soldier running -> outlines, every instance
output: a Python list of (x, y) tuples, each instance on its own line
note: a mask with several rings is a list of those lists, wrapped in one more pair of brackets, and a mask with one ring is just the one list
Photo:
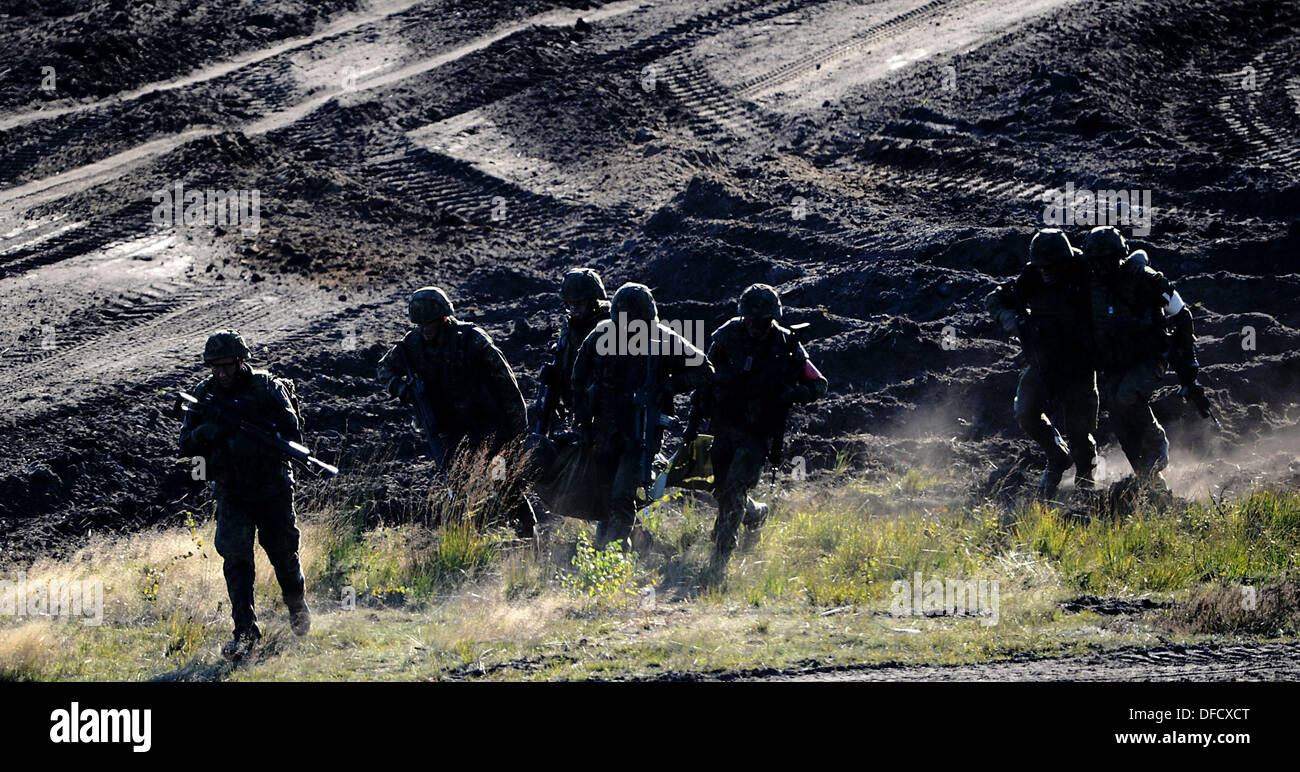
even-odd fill
[(581, 344), (598, 323), (609, 318), (610, 303), (601, 278), (593, 269), (577, 268), (567, 272), (562, 279), (560, 294), (567, 311), (567, 317), (550, 348), (551, 360), (540, 369), (539, 380), (546, 396), (538, 402), (531, 430), (547, 436), (573, 411), (574, 399), (571, 378), (574, 363)]
[(1090, 271), (1086, 289), (1091, 335), (1090, 350), (1106, 380), (1107, 407), (1115, 434), (1136, 476), (1136, 481), (1165, 489), (1162, 471), (1168, 464), (1168, 438), (1150, 407), (1151, 396), (1161, 385), (1167, 370), (1171, 365), (1181, 383), (1180, 394), (1195, 403), (1203, 416), (1211, 417), (1208, 400), (1198, 380), (1199, 365), (1194, 350), (1194, 332), (1191, 312), (1167, 277), (1147, 266), (1145, 251), (1129, 253), (1127, 244), (1119, 230), (1111, 226), (1094, 227), (1084, 239), (1083, 252)]
[[(198, 413), (185, 411), (180, 438), (180, 451), (187, 456), (202, 458), (216, 502), (217, 520), (215, 547), (222, 560), (234, 625), (233, 638), (221, 648), (222, 656), (235, 661), (247, 655), (261, 637), (254, 609), (254, 535), (265, 550), (279, 582), (294, 634), (307, 635), (311, 621), (299, 559), (300, 531), (296, 528), (293, 498), (294, 478), (289, 459), (238, 429), (240, 419), (230, 407), (218, 417), (200, 418)], [(208, 337), (202, 357), (212, 373), (193, 389), (193, 396), (204, 401), (214, 397), (229, 405), (237, 405), (244, 416), (262, 421), (284, 436), (301, 443), (300, 418), (286, 382), (261, 369), (249, 367), (249, 350), (239, 332), (223, 331)]]
[(579, 349), (572, 375), (576, 424), (583, 439), (602, 462), (601, 476), (608, 486), (608, 514), (599, 522), (596, 543), (601, 550), (614, 541), (629, 546), (635, 520), (637, 487), (645, 484), (643, 468), (646, 454), (653, 460), (662, 442), (662, 428), (651, 426), (644, 437), (638, 431), (638, 410), (648, 406), (671, 415), (673, 396), (693, 390), (707, 383), (712, 370), (703, 352), (659, 321), (655, 301), (648, 286), (628, 282), (615, 293), (610, 307), (611, 318), (598, 323)]
[(774, 287), (756, 283), (745, 290), (738, 301), (738, 315), (713, 332), (708, 358), (714, 370), (711, 388), (710, 427), (714, 435), (711, 454), (719, 512), (712, 532), (713, 546), (708, 573), (711, 579), (720, 579), (737, 544), (738, 532), (743, 520), (746, 530), (755, 533), (767, 517), (768, 505), (749, 501), (748, 494), (759, 482), (765, 462), (779, 463), (787, 414), (792, 405), (809, 403), (826, 394), (828, 382), (811, 362), (806, 351), (791, 330), (780, 325), (781, 301)]
[[(1065, 234), (1056, 228), (1039, 230), (1030, 242), (1030, 259), (1019, 277), (997, 287), (987, 298), (986, 307), (1006, 332), (1019, 335), (1027, 360), (1013, 401), (1016, 421), (1047, 455), (1047, 466), (1038, 484), (1038, 495), (1046, 500), (1055, 496), (1063, 475), (1074, 464), (1076, 489), (1085, 490), (1092, 488), (1098, 406), (1096, 374), (1088, 355), (1087, 313), (1082, 301), (1084, 267), (1080, 250), (1073, 248)], [(1065, 439), (1046, 415), (1049, 399), (1058, 402), (1064, 415)]]
[[(521, 439), (526, 429), (526, 407), (511, 367), (485, 331), (477, 326), (454, 318), (452, 302), (440, 287), (423, 287), (412, 294), (407, 308), (410, 321), (416, 326), (379, 360), (378, 376), (389, 393), (406, 404), (415, 406), (417, 392), (422, 390), (434, 425), (420, 428), (435, 439), (438, 468), (447, 468), (455, 454), (483, 447), (493, 456)], [(512, 490), (505, 505), (508, 518), (522, 538), (532, 537), (536, 518), (521, 490)], [(522, 483), (524, 475), (518, 472), (511, 479)]]

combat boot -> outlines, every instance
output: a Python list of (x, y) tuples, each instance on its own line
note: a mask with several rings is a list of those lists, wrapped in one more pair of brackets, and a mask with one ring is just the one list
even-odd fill
[(220, 652), (223, 658), (231, 662), (239, 662), (249, 655), (256, 646), (261, 637), (260, 630), (255, 626), (248, 630), (235, 632), (231, 640), (222, 645)]
[(1048, 464), (1038, 484), (1038, 494), (1040, 499), (1047, 500), (1055, 497), (1065, 471), (1069, 468), (1072, 462), (1070, 455), (1067, 450), (1059, 445), (1055, 445), (1049, 452)]
[(707, 588), (721, 588), (725, 583), (727, 567), (729, 561), (730, 553), (719, 549), (716, 545), (711, 551), (708, 562), (701, 576), (702, 585)]
[(769, 506), (765, 503), (755, 502), (751, 499), (747, 499), (746, 510), (743, 520), (743, 530), (740, 547), (744, 551), (750, 550), (757, 544), (762, 526), (764, 525), (769, 513)]
[(310, 611), (304, 595), (285, 596), (285, 602), (289, 612), (291, 630), (298, 636), (304, 636), (310, 631), (311, 625)]

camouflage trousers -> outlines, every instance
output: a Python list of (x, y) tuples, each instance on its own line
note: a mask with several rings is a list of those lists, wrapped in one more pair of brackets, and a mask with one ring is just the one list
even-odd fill
[(713, 528), (712, 537), (717, 550), (723, 556), (729, 555), (736, 548), (740, 526), (755, 514), (756, 510), (747, 493), (759, 483), (768, 451), (768, 438), (739, 429), (716, 427), (711, 453), (714, 476), (714, 490), (718, 505), (718, 515)]
[(636, 522), (637, 497), (636, 493), (642, 484), (642, 454), (634, 442), (629, 442), (616, 449), (611, 448), (605, 466), (605, 479), (610, 479), (608, 501), (608, 515), (597, 524), (596, 546), (602, 550), (610, 543), (628, 539)]
[(1164, 360), (1147, 360), (1107, 375), (1107, 407), (1113, 430), (1127, 459), (1136, 474), (1143, 475), (1159, 472), (1168, 465), (1168, 445), (1165, 431), (1156, 418), (1150, 406), (1151, 397), (1161, 386), (1167, 369)]
[[(1099, 403), (1095, 372), (1090, 372), (1071, 377), (1044, 378), (1037, 365), (1030, 365), (1022, 373), (1014, 400), (1014, 410), (1017, 421), (1022, 428), (1047, 454), (1050, 460), (1062, 463), (1074, 462), (1077, 478), (1091, 479), (1096, 453), (1096, 443), (1093, 433), (1097, 428)], [(1055, 400), (1062, 408), (1064, 436), (1046, 415), (1049, 400)]]
[(305, 588), (298, 555), (300, 534), (297, 528), (291, 490), (262, 501), (248, 501), (224, 495), (217, 497), (217, 524), (214, 547), (223, 559), (223, 571), (226, 581), (236, 636), (247, 634), (259, 636), (254, 608), (254, 535), (262, 545), (274, 570), (285, 600), (302, 597)]

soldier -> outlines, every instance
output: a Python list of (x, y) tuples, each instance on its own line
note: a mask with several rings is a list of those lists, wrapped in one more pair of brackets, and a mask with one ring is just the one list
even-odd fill
[(601, 478), (608, 481), (608, 514), (598, 524), (596, 544), (602, 549), (611, 542), (627, 543), (635, 523), (636, 489), (643, 484), (645, 453), (653, 460), (662, 442), (662, 427), (652, 426), (643, 439), (637, 428), (639, 408), (649, 406), (671, 415), (673, 397), (708, 383), (711, 368), (703, 352), (659, 321), (654, 298), (648, 286), (627, 282), (615, 294), (610, 308), (611, 319), (600, 321), (580, 346), (571, 376), (576, 424), (583, 440), (601, 461)]
[[(254, 610), (254, 532), (274, 568), (295, 635), (306, 635), (310, 628), (310, 616), (299, 559), (300, 532), (296, 527), (293, 500), (294, 477), (288, 458), (261, 444), (237, 429), (238, 421), (231, 414), (215, 419), (199, 419), (196, 413), (185, 412), (180, 439), (181, 453), (203, 458), (216, 501), (217, 519), (215, 546), (222, 559), (235, 629), (232, 640), (221, 647), (223, 656), (234, 661), (246, 655), (261, 637)], [(201, 400), (214, 396), (227, 402), (236, 401), (242, 410), (273, 427), (285, 436), (301, 442), (300, 419), (286, 383), (264, 370), (249, 367), (249, 350), (239, 332), (223, 331), (208, 337), (202, 357), (213, 373), (194, 388), (193, 395)]]
[[(1022, 429), (1047, 453), (1048, 463), (1038, 485), (1038, 493), (1044, 500), (1054, 497), (1065, 471), (1074, 465), (1076, 489), (1085, 490), (1092, 488), (1096, 445), (1093, 433), (1096, 429), (1098, 408), (1096, 373), (1087, 357), (1087, 313), (1082, 301), (1084, 270), (1081, 252), (1070, 244), (1067, 236), (1059, 229), (1041, 229), (1030, 242), (1030, 259), (1019, 277), (998, 287), (987, 298), (986, 307), (1007, 333), (1019, 334), (1028, 362), (1019, 381), (1014, 402), (1015, 417)], [(1065, 439), (1046, 415), (1047, 400), (1055, 399), (1064, 414)]]
[(719, 579), (737, 543), (738, 531), (743, 521), (747, 531), (756, 531), (766, 519), (768, 505), (751, 503), (747, 492), (757, 485), (767, 459), (778, 464), (787, 414), (792, 405), (809, 403), (826, 394), (827, 380), (811, 362), (805, 350), (792, 331), (780, 325), (781, 305), (777, 291), (767, 284), (753, 284), (742, 293), (738, 305), (739, 314), (714, 331), (708, 357), (713, 369), (710, 424), (714, 436), (711, 454), (719, 512), (712, 532), (713, 546), (710, 563), (710, 575)]
[[(450, 463), (453, 453), (480, 445), (494, 455), (521, 438), (526, 429), (526, 407), (511, 367), (485, 331), (477, 326), (454, 318), (452, 302), (441, 288), (424, 286), (411, 296), (408, 306), (409, 320), (417, 326), (379, 360), (379, 377), (390, 394), (409, 405), (415, 405), (416, 377), (422, 384), (433, 426), (422, 427), (441, 449), (434, 461), (442, 469)], [(508, 517), (521, 537), (531, 537), (536, 518), (520, 490), (508, 494)]]
[(1150, 408), (1151, 395), (1160, 387), (1168, 366), (1172, 366), (1179, 379), (1183, 396), (1195, 402), (1203, 415), (1209, 415), (1208, 402), (1197, 379), (1199, 367), (1195, 354), (1193, 322), (1190, 310), (1168, 279), (1147, 265), (1144, 251), (1129, 253), (1127, 244), (1119, 230), (1111, 226), (1094, 227), (1084, 239), (1083, 254), (1088, 263), (1089, 277), (1086, 288), (1091, 337), (1091, 354), (1106, 380), (1107, 403), (1115, 433), (1139, 483), (1149, 482), (1164, 488), (1162, 471), (1168, 464), (1167, 436)]
[(560, 294), (568, 312), (566, 321), (550, 348), (551, 360), (540, 369), (539, 380), (545, 391), (545, 398), (539, 401), (532, 429), (540, 434), (549, 434), (564, 416), (571, 414), (574, 404), (571, 376), (577, 353), (582, 343), (598, 322), (609, 318), (610, 305), (605, 288), (598, 274), (590, 268), (577, 268), (569, 271), (563, 277)]

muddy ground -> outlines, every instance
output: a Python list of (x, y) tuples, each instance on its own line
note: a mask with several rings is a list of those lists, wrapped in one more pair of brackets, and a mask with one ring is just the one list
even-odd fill
[[(461, 317), (485, 326), (508, 356), (530, 401), (548, 337), (560, 318), (557, 279), (571, 265), (595, 266), (611, 289), (630, 279), (650, 284), (667, 319), (702, 319), (710, 330), (730, 316), (740, 290), (758, 280), (779, 287), (791, 322), (810, 322), (808, 349), (832, 385), (827, 400), (793, 418), (788, 456), (803, 456), (814, 475), (844, 453), (863, 474), (887, 475), (922, 466), (955, 477), (977, 497), (1018, 489), (1041, 463), (1011, 419), (1015, 347), (982, 311), (983, 296), (1022, 266), (1033, 230), (1044, 223), (1043, 192), (1063, 188), (1151, 190), (1150, 232), (1130, 237), (1196, 306), (1199, 360), (1225, 429), (1217, 431), (1176, 396), (1172, 377), (1154, 406), (1173, 443), (1171, 483), (1180, 496), (1300, 482), (1296, 445), (1300, 275), (1300, 6), (1287, 2), (1042, 0), (1009, 7), (991, 0), (644, 2), (215, 2), (87, 0), (42, 3), (0, 4), (0, 315), (0, 551), (7, 562), (71, 548), (87, 533), (176, 523), (205, 499), (176, 455), (171, 393), (201, 378), (197, 352), (216, 327), (240, 327), (271, 366), (298, 382), (310, 442), (327, 461), (374, 469), (375, 517), (399, 516), (392, 495), (425, 477), (404, 414), (373, 382), (376, 359), (402, 333), (408, 291), (431, 282), (449, 289)], [(153, 192), (183, 187), (259, 192), (257, 228), (157, 222)], [(1118, 478), (1127, 467), (1107, 434), (1108, 473)], [(1091, 223), (1065, 224), (1076, 245)]]

